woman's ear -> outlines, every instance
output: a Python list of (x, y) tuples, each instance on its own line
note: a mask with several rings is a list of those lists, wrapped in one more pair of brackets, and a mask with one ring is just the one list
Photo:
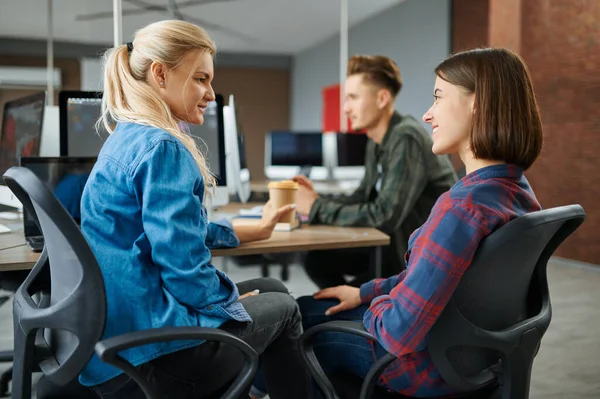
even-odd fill
[(158, 62), (154, 61), (150, 67), (151, 78), (154, 83), (157, 87), (164, 88), (166, 83), (165, 84), (166, 78), (166, 67), (162, 64)]

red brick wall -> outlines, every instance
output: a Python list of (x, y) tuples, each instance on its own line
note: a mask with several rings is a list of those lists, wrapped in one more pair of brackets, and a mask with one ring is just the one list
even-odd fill
[(523, 3), (529, 0), (489, 0), (489, 33), (488, 45), (492, 47), (496, 47), (500, 46), (519, 53), (521, 52), (522, 20), (521, 13)]
[(545, 143), (542, 156), (528, 174), (534, 189), (544, 208), (575, 203), (581, 204), (587, 212), (587, 219), (574, 235), (561, 246), (557, 255), (600, 265), (600, 0), (522, 0), (522, 55), (530, 68), (544, 123)]
[(488, 22), (489, 0), (452, 0), (451, 10), (452, 32), (452, 52), (487, 46), (488, 40)]
[(484, 42), (488, 45), (499, 45), (516, 50), (526, 61), (530, 69), (542, 115), (545, 137), (545, 144), (541, 157), (533, 167), (526, 173), (540, 201), (545, 208), (575, 203), (581, 204), (587, 212), (587, 219), (574, 235), (559, 248), (556, 255), (600, 265), (600, 0), (453, 0), (452, 20), (453, 24), (452, 50), (456, 51), (474, 47)]
[[(489, 0), (452, 0), (451, 9), (451, 28), (452, 32), (451, 45), (451, 53), (479, 47), (486, 47), (488, 42), (488, 24)], [(457, 154), (451, 154), (451, 160), (455, 170), (459, 171), (465, 167)]]

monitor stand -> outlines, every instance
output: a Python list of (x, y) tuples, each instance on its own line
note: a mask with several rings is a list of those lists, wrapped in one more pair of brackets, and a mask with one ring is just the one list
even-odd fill
[(306, 166), (300, 166), (299, 174), (304, 176), (308, 178), (310, 175), (311, 170), (311, 166), (304, 165)]

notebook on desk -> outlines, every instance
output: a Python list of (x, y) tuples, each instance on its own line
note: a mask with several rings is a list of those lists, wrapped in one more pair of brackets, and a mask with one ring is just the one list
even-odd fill
[[(96, 161), (96, 157), (22, 157), (20, 162), (21, 166), (30, 169), (39, 179), (45, 183), (69, 213), (76, 223), (80, 224), (80, 204), (83, 190), (92, 169)], [(38, 252), (42, 251), (44, 244), (44, 238), (33, 218), (25, 211), (23, 212), (24, 232), (26, 242), (33, 251)]]
[[(258, 225), (261, 220), (261, 216), (248, 216), (238, 215), (233, 218), (231, 222), (235, 227), (235, 225), (239, 226)], [(279, 232), (287, 232), (291, 231), (300, 227), (301, 223), (299, 219), (294, 219), (294, 223), (277, 223), (275, 226), (274, 231)]]

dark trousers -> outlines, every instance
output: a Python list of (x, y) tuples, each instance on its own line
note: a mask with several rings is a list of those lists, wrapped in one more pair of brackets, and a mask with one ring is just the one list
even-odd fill
[[(274, 279), (265, 278), (251, 280), (237, 284), (241, 295), (258, 288), (261, 294), (240, 300), (252, 319), (252, 323), (228, 321), (219, 328), (227, 331), (245, 341), (259, 353), (269, 394), (272, 399), (304, 399), (309, 397), (309, 377), (300, 358), (297, 341), (302, 332), (301, 318), (297, 304), (280, 281)], [(225, 391), (229, 383), (235, 379), (244, 363), (243, 355), (236, 349), (228, 345), (212, 342), (207, 342), (201, 345), (163, 356), (138, 367), (152, 384), (160, 388), (165, 398), (181, 399), (216, 398)], [(133, 380), (124, 374), (91, 388), (104, 399), (145, 399), (141, 390)]]
[[(307, 274), (316, 285), (321, 289), (341, 285), (349, 285), (357, 287), (375, 278), (375, 248), (354, 248), (351, 249), (311, 251), (306, 253), (304, 260), (305, 269)], [(396, 256), (392, 247), (389, 246), (382, 248), (382, 277), (388, 277), (400, 273), (404, 268), (404, 263)], [(348, 282), (344, 276), (353, 276), (353, 279)]]

